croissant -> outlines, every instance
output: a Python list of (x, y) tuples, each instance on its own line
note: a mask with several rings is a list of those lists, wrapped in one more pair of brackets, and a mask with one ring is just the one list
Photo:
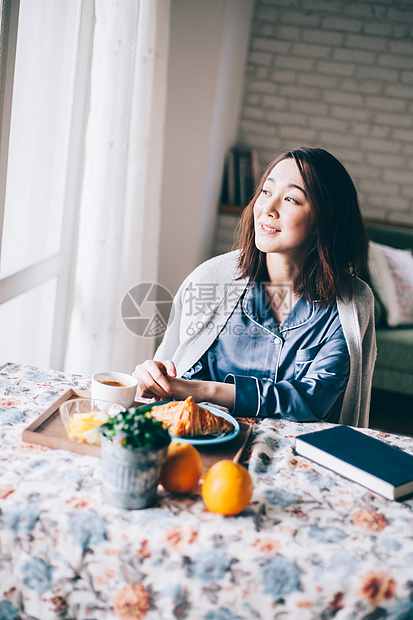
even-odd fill
[(171, 434), (178, 437), (193, 437), (207, 435), (225, 434), (231, 432), (234, 427), (229, 421), (222, 417), (216, 416), (208, 410), (197, 405), (192, 396), (190, 396), (184, 401), (173, 401), (164, 405), (153, 407), (151, 411), (151, 415), (163, 423), (164, 426), (168, 428)]

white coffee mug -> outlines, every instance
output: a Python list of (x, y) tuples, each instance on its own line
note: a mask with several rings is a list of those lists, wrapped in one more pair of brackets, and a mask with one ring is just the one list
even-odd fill
[(93, 399), (103, 400), (118, 404), (127, 408), (131, 406), (134, 401), (137, 385), (137, 379), (128, 374), (120, 372), (105, 371), (97, 373), (92, 377), (91, 390), (91, 395)]

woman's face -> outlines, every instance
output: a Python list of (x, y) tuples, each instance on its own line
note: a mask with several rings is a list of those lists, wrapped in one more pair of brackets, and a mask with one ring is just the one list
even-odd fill
[(312, 207), (309, 202), (299, 170), (294, 159), (285, 159), (276, 164), (269, 174), (254, 207), (255, 242), (258, 249), (266, 254), (273, 253), (283, 253), (293, 261), (301, 261), (311, 248), (311, 231), (315, 218)]

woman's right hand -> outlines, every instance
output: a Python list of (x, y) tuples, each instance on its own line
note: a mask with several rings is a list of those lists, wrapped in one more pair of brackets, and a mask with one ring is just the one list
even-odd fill
[(176, 377), (176, 369), (174, 363), (170, 360), (162, 362), (153, 360), (146, 360), (145, 362), (136, 366), (135, 370), (132, 374), (138, 381), (136, 394), (136, 398), (152, 398), (156, 400), (165, 400), (169, 399), (175, 394), (171, 384), (168, 380), (168, 377)]

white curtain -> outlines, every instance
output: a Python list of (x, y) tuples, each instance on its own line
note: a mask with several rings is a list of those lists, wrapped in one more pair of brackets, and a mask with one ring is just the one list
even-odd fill
[(157, 282), (160, 218), (160, 206), (169, 27), (170, 0), (96, 0), (96, 21), (93, 50), (90, 112), (87, 131), (85, 171), (82, 194), (79, 236), (72, 314), (66, 358), (65, 370), (90, 375), (100, 370), (119, 370), (131, 372), (136, 364), (153, 355), (154, 340), (133, 335), (124, 325), (121, 316), (121, 305), (124, 295), (135, 285), (145, 282)]

